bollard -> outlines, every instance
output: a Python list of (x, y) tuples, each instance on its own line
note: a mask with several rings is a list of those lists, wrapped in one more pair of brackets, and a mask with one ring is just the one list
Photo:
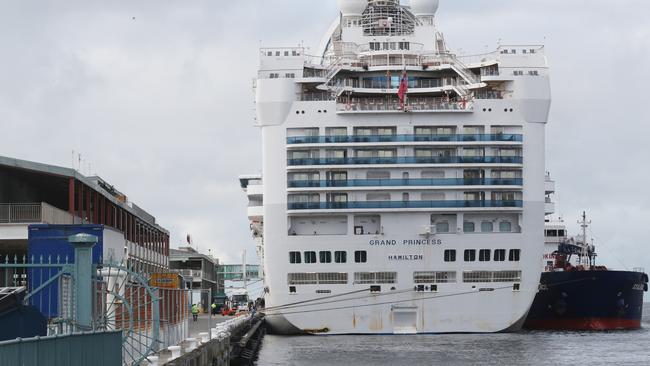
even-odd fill
[(205, 332), (202, 332), (197, 335), (200, 337), (201, 341), (201, 343), (207, 343), (209, 340), (209, 333)]
[(158, 356), (149, 356), (145, 359), (147, 359), (148, 363), (149, 366), (158, 366), (158, 362), (159, 358)]
[(186, 348), (185, 347), (185, 352), (188, 353), (194, 350), (197, 346), (197, 342), (196, 338), (187, 338), (186, 341), (188, 344)]
[(179, 346), (169, 346), (168, 349), (171, 353), (171, 359), (175, 359), (180, 357), (181, 353), (181, 347)]

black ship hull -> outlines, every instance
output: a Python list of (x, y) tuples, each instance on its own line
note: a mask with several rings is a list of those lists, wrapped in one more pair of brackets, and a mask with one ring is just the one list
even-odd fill
[(587, 271), (543, 272), (541, 278), (539, 291), (535, 298), (524, 325), (525, 329), (546, 330), (602, 330), (637, 329), (641, 328), (641, 322), (644, 292), (648, 290), (648, 276), (640, 272), (633, 272), (601, 270)]

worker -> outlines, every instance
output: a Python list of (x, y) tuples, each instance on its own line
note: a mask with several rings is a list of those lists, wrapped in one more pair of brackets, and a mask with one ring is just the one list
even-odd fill
[(213, 301), (211, 305), (211, 312), (212, 316), (216, 316), (217, 312), (217, 305), (215, 301)]
[(194, 323), (195, 322), (196, 322), (198, 318), (199, 310), (198, 304), (193, 304), (191, 310)]

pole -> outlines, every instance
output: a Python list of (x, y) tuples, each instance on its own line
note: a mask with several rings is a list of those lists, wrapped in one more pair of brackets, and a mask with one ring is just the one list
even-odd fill
[(92, 317), (92, 299), (93, 295), (92, 288), (92, 249), (98, 241), (97, 236), (81, 233), (69, 237), (68, 241), (74, 248), (75, 258), (75, 262), (74, 266), (75, 270), (74, 276), (75, 288), (75, 300), (76, 304), (75, 311), (75, 322), (77, 331), (86, 331), (91, 329)]

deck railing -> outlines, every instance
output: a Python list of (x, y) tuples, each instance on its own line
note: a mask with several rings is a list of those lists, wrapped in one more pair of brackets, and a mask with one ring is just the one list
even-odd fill
[(478, 178), (474, 179), (452, 178), (442, 179), (365, 179), (343, 180), (294, 180), (288, 182), (289, 188), (319, 188), (342, 187), (387, 187), (410, 186), (476, 186), (480, 185), (491, 186), (519, 186), (523, 185), (523, 178), (504, 179), (494, 178)]
[(520, 134), (402, 134), (396, 135), (360, 135), (320, 136), (295, 136), (287, 137), (287, 144), (311, 144), (334, 143), (368, 143), (391, 142), (522, 142), (524, 137)]
[(14, 204), (0, 203), (0, 224), (17, 223), (36, 223), (59, 224), (74, 224), (74, 216), (65, 211), (59, 209), (46, 203), (24, 203)]
[(288, 166), (295, 166), (332, 165), (354, 165), (397, 164), (522, 164), (523, 158), (519, 156), (479, 156), (475, 157), (453, 156), (447, 156), (439, 157), (364, 157), (342, 158), (316, 158), (288, 159)]
[(491, 201), (477, 200), (439, 200), (437, 201), (360, 201), (338, 202), (298, 202), (288, 203), (288, 210), (326, 210), (349, 209), (407, 209), (430, 208), (519, 208), (523, 207), (523, 201), (519, 200), (495, 200)]

